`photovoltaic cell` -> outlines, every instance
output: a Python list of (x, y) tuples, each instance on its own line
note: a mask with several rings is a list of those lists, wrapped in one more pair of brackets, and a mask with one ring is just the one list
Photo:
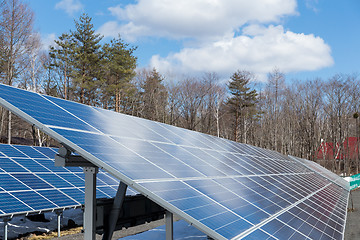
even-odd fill
[[(57, 152), (57, 148), (37, 147), (0, 144), (0, 150), (2, 153), (0, 156), (0, 216), (23, 214), (34, 212), (50, 210), (61, 208), (76, 207), (84, 204), (84, 174), (82, 169), (78, 167), (70, 167), (66, 168), (54, 166), (54, 157)], [(97, 198), (110, 198), (115, 196), (119, 183), (117, 179), (100, 170), (98, 174), (98, 179)], [(128, 195), (134, 195), (137, 193), (129, 188), (127, 192)]]
[[(148, 197), (160, 205), (183, 218), (214, 239), (342, 239), (344, 231), (349, 186), (337, 176), (318, 166), (303, 160), (282, 155), (276, 152), (199, 133), (156, 122), (125, 115), (110, 111), (21, 90), (0, 84), (0, 104), (41, 129), (61, 143), (72, 148), (75, 152)], [(56, 175), (74, 186), (73, 190), (63, 189), (63, 194), (69, 197), (68, 204), (81, 200), (82, 180), (68, 170), (61, 169)], [(113, 193), (114, 186), (100, 186), (97, 190), (98, 194), (104, 195)], [(50, 170), (56, 171), (50, 161), (35, 159), (39, 163)], [(99, 176), (98, 183), (102, 184), (105, 177)], [(45, 190), (41, 191), (61, 192), (62, 188), (55, 190)], [(39, 151), (47, 156), (47, 152)]]
[(334, 182), (345, 188), (347, 188), (347, 187), (349, 183), (345, 180), (343, 178), (339, 178), (339, 176), (325, 168), (319, 165), (318, 163), (304, 159), (296, 157), (290, 156), (292, 158), (298, 161), (308, 168), (309, 169), (321, 175), (329, 180)]

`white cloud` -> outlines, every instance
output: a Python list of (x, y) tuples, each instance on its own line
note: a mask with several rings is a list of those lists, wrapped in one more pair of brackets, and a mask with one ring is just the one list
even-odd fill
[(318, 3), (318, 0), (306, 0), (305, 3), (305, 4), (307, 8), (313, 10), (311, 11), (317, 12), (319, 11), (317, 7)]
[[(138, 0), (133, 4), (129, 4), (123, 7), (120, 5), (108, 8), (114, 17), (113, 21), (106, 23), (97, 31), (107, 37), (115, 37), (120, 33), (122, 38), (128, 41), (135, 41), (140, 37), (154, 37), (161, 42), (162, 38), (181, 40), (177, 42), (187, 45), (182, 49), (165, 57), (158, 55), (153, 56), (150, 61), (151, 67), (156, 67), (161, 73), (193, 73), (216, 72), (225, 76), (229, 76), (239, 69), (245, 69), (253, 72), (264, 79), (267, 73), (271, 71), (276, 67), (285, 73), (301, 71), (314, 71), (332, 65), (331, 49), (322, 38), (309, 34), (295, 33), (289, 30), (285, 30), (281, 24), (285, 16), (297, 15), (297, 0), (183, 0), (179, 1), (165, 0)], [(307, 4), (317, 2), (317, 0), (306, 0)]]
[(284, 31), (282, 25), (265, 27), (256, 25), (251, 25), (243, 30), (244, 35), (236, 37), (228, 37), (221, 40), (205, 44), (197, 48), (185, 48), (178, 52), (163, 58), (157, 55), (152, 57), (150, 64), (161, 72), (177, 72), (182, 73), (186, 72), (191, 73), (213, 71), (229, 76), (238, 69), (244, 69), (252, 71), (259, 76), (264, 76), (275, 67), (279, 68), (282, 72), (310, 71), (333, 65), (333, 61), (330, 47), (319, 37), (312, 35), (299, 34), (289, 31)]
[(72, 16), (74, 13), (79, 11), (83, 9), (84, 6), (83, 5), (80, 1), (81, 0), (62, 0), (56, 4), (55, 7), (57, 9), (61, 9), (65, 11), (68, 15)]
[(282, 16), (296, 14), (296, 0), (254, 0), (250, 1), (246, 0), (183, 0), (179, 1), (161, 0), (140, 0), (135, 4), (130, 4), (124, 7), (118, 6), (109, 8), (109, 11), (123, 24), (117, 23), (116, 31), (109, 31), (114, 24), (107, 23), (101, 28), (105, 36), (116, 36), (120, 32), (126, 38), (134, 39), (140, 36), (149, 36), (177, 38), (210, 38), (219, 37), (237, 31), (243, 24), (254, 22), (261, 23), (278, 22)]
[(52, 34), (48, 34), (44, 36), (42, 36), (42, 49), (45, 50), (49, 50), (50, 45), (51, 46), (54, 46), (55, 45), (54, 40), (57, 39), (56, 34), (54, 33), (50, 33)]

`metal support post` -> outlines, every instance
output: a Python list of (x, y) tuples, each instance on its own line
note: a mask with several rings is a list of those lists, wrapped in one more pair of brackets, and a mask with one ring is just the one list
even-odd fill
[(96, 221), (96, 175), (98, 171), (98, 167), (84, 167), (83, 170), (85, 174), (85, 200), (84, 223), (84, 239), (89, 240), (95, 240)]
[(166, 233), (166, 240), (173, 240), (173, 214), (171, 212), (167, 211), (166, 210), (165, 217)]
[(8, 223), (11, 219), (7, 217), (5, 217), (4, 219), (3, 217), (4, 227), (4, 240), (7, 240), (8, 238)]
[(57, 237), (61, 237), (61, 218), (62, 212), (60, 211), (56, 211), (57, 217), (57, 228), (58, 232)]
[(116, 226), (117, 221), (119, 217), (123, 203), (125, 198), (127, 187), (126, 183), (120, 182), (116, 195), (114, 199), (113, 205), (110, 213), (108, 225), (104, 232), (103, 236), (103, 240), (111, 240), (114, 231)]

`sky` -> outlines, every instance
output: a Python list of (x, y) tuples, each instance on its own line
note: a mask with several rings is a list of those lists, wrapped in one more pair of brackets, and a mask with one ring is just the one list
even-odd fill
[(82, 13), (86, 13), (92, 18), (92, 22), (97, 32), (104, 36), (103, 41), (108, 41), (119, 36), (132, 46), (138, 46), (135, 55), (138, 59), (138, 68), (155, 68), (162, 74), (169, 77), (184, 76), (199, 76), (204, 73), (215, 72), (222, 78), (228, 78), (239, 69), (253, 72), (259, 81), (266, 81), (268, 73), (276, 68), (285, 74), (287, 79), (302, 80), (318, 78), (327, 79), (338, 73), (347, 74), (360, 74), (360, 0), (250, 0), (137, 0), (28, 0), (28, 4), (35, 14), (35, 29), (40, 32), (45, 47), (51, 44), (61, 34), (75, 29), (74, 20), (77, 20)]

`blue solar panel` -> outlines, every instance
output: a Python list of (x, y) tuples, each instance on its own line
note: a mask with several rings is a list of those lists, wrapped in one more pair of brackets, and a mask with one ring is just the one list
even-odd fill
[(334, 183), (338, 184), (343, 187), (346, 188), (349, 184), (347, 181), (342, 178), (339, 178), (339, 176), (316, 163), (315, 162), (304, 159), (291, 156), (291, 158), (292, 158), (298, 161), (308, 168), (309, 169), (321, 175), (329, 180), (334, 182)]
[(0, 207), (2, 215), (11, 214), (15, 212), (26, 212), (34, 210), (32, 209), (27, 205), (24, 202), (20, 201), (14, 197), (14, 196), (9, 193), (5, 192), (0, 192)]
[[(59, 99), (0, 85), (0, 104), (32, 123), (63, 144), (70, 147), (89, 161), (97, 165), (170, 211), (185, 219), (208, 235), (216, 239), (264, 238), (273, 239), (288, 239), (324, 238), (342, 239), (346, 217), (347, 200), (349, 192), (348, 184), (336, 184), (340, 181), (338, 176), (324, 174), (322, 169), (315, 170), (296, 159), (287, 157), (275, 152), (210, 136), (163, 124)], [(82, 180), (66, 171), (57, 175), (79, 188)], [(103, 196), (113, 192), (110, 187), (97, 188), (98, 193)], [(50, 163), (41, 164), (50, 169)]]
[(11, 194), (21, 201), (25, 203), (33, 209), (35, 210), (48, 209), (53, 209), (59, 207), (50, 201), (39, 194), (33, 191), (28, 191), (24, 192), (14, 192)]
[[(0, 157), (0, 216), (19, 214), (62, 208), (79, 206), (84, 203), (84, 174), (82, 168), (76, 167), (70, 167), (66, 168), (54, 166), (54, 157), (57, 151), (55, 148), (36, 147), (0, 144), (0, 149), (3, 153)], [(97, 198), (110, 198), (115, 196), (119, 181), (108, 174), (100, 170), (98, 174), (98, 180), (99, 186), (97, 190)], [(137, 193), (129, 188), (127, 192), (128, 195), (134, 195)]]

